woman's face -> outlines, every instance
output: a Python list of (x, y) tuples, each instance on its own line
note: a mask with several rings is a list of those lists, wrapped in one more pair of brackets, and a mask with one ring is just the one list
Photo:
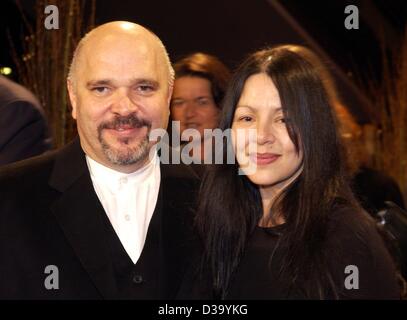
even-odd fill
[[(287, 119), (284, 117), (279, 94), (274, 84), (267, 74), (261, 73), (250, 76), (246, 81), (243, 91), (236, 107), (232, 125), (233, 139), (233, 144), (237, 160), (241, 169), (253, 183), (257, 185), (262, 189), (268, 190), (272, 192), (282, 189), (292, 182), (302, 172), (302, 161), (303, 157), (301, 149), (299, 153), (297, 153), (295, 146), (289, 136), (286, 124)], [(237, 136), (242, 133), (246, 134), (243, 142), (237, 143)], [(255, 130), (251, 131), (257, 133), (254, 137), (248, 134), (250, 128)], [(254, 169), (247, 170), (249, 167)]]
[(174, 89), (171, 104), (171, 115), (173, 120), (180, 121), (180, 133), (187, 129), (195, 129), (199, 131), (201, 138), (204, 138), (204, 129), (213, 129), (218, 127), (219, 117), (219, 110), (214, 101), (211, 90), (211, 83), (207, 79), (196, 77), (184, 76), (175, 80)]

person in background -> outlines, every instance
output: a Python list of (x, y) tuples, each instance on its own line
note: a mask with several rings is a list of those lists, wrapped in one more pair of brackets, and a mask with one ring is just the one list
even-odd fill
[(377, 213), (387, 208), (386, 202), (391, 202), (399, 206), (400, 208), (405, 209), (405, 205), (401, 191), (396, 181), (384, 172), (373, 168), (370, 164), (372, 163), (371, 156), (366, 147), (365, 132), (350, 113), (345, 109), (339, 111), (338, 116), (343, 139), (347, 151), (350, 164), (349, 167), (354, 171), (351, 171), (351, 185), (358, 200), (364, 209), (373, 216), (377, 216)]
[[(180, 122), (180, 134), (189, 129), (195, 129), (201, 144), (201, 153), (192, 155), (195, 163), (202, 163), (205, 157), (204, 152), (204, 144), (212, 142), (204, 139), (204, 129), (216, 129), (219, 125), (219, 117), (221, 110), (221, 104), (230, 76), (230, 71), (219, 59), (211, 55), (202, 53), (194, 53), (178, 61), (174, 64), (175, 76), (174, 90), (171, 102), (171, 120)], [(194, 166), (195, 169), (199, 167)]]
[(0, 74), (0, 166), (42, 154), (51, 148), (51, 140), (47, 122), (42, 108), (38, 100), (29, 90), (5, 77)]
[[(399, 299), (401, 295), (401, 279), (372, 218), (358, 205), (347, 182), (341, 150), (341, 140), (337, 132), (334, 116), (327, 93), (317, 69), (300, 55), (286, 48), (280, 46), (252, 53), (241, 65), (233, 76), (225, 96), (220, 128), (224, 130), (232, 129), (232, 136), (222, 148), (226, 153), (230, 143), (236, 155), (236, 164), (212, 165), (202, 184), (196, 222), (204, 247), (201, 272), (189, 271), (182, 292), (185, 296), (225, 299)], [(236, 141), (239, 131), (246, 134), (244, 140)], [(256, 137), (247, 134), (250, 130), (258, 133)]]

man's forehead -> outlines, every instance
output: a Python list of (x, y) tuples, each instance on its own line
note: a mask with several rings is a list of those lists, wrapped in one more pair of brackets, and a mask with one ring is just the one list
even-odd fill
[(150, 32), (143, 28), (137, 28), (137, 32), (118, 30), (102, 28), (88, 37), (87, 37), (83, 43), (77, 58), (76, 71), (86, 81), (97, 79), (114, 78), (146, 78), (153, 79), (160, 83), (167, 82), (170, 77), (166, 53), (157, 37)]
[(165, 63), (159, 57), (155, 51), (149, 51), (144, 47), (133, 49), (116, 47), (103, 51), (98, 51), (93, 54), (84, 54), (81, 62), (79, 66), (79, 72), (85, 75), (108, 75), (113, 72), (122, 75), (133, 74), (132, 77), (155, 77), (157, 81), (162, 77), (166, 76)]
[(117, 56), (124, 55), (122, 56), (133, 55), (138, 58), (142, 58), (146, 59), (151, 56), (156, 57), (159, 50), (156, 41), (145, 35), (108, 34), (102, 37), (94, 37), (88, 40), (83, 46), (81, 54), (86, 57), (91, 56), (104, 57)]
[(136, 65), (141, 68), (147, 68), (159, 65), (159, 60), (157, 54), (154, 50), (149, 51), (143, 46), (135, 48), (131, 48), (127, 46), (121, 47), (117, 46), (106, 50), (95, 50), (83, 55), (83, 60), (87, 65), (88, 67), (92, 66), (119, 66), (126, 65), (130, 68)]

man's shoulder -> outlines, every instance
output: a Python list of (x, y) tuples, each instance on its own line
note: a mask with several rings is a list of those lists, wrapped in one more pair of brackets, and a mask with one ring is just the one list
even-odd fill
[(175, 179), (189, 181), (199, 181), (199, 177), (196, 172), (192, 169), (191, 165), (187, 165), (180, 161), (180, 155), (178, 150), (167, 145), (165, 145), (159, 150), (158, 154), (160, 161), (160, 165), (162, 174), (160, 175), (165, 179)]
[(168, 178), (183, 179), (195, 181), (198, 181), (199, 179), (198, 175), (189, 166), (182, 163), (178, 164), (161, 164), (162, 171), (163, 173), (163, 177)]
[(200, 182), (198, 177), (190, 167), (184, 164), (161, 164), (161, 183), (164, 191), (165, 197), (173, 206), (195, 206), (197, 199)]

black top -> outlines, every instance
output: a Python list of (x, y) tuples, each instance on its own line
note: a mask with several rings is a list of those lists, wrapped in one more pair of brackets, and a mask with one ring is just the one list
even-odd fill
[[(280, 233), (284, 230), (283, 226), (277, 226), (279, 227), (269, 228), (256, 227), (250, 239), (237, 271), (232, 282), (227, 299), (280, 299), (288, 295), (287, 291), (278, 275), (279, 262), (271, 263), (271, 258), (273, 254), (276, 260), (278, 252), (275, 251), (276, 245), (280, 237)], [(279, 256), (278, 260), (282, 259)]]
[[(342, 211), (332, 215), (329, 223), (326, 242), (327, 262), (338, 292), (338, 299), (399, 299), (400, 293), (395, 267), (382, 239), (373, 222), (365, 213), (359, 212)], [(248, 242), (246, 249), (230, 285), (229, 292), (225, 299), (305, 299), (304, 295), (299, 292), (289, 291), (288, 286), (289, 281), (280, 277), (279, 269), (281, 265), (284, 245), (279, 245), (276, 251), (276, 245), (284, 231), (285, 225), (272, 228), (266, 228), (256, 227)], [(209, 277), (205, 275), (190, 281), (190, 275), (184, 279), (183, 295), (179, 298), (206, 299), (212, 298)], [(356, 275), (354, 267), (348, 267), (352, 270), (345, 273), (346, 266), (356, 266), (358, 270), (359, 283), (359, 289), (346, 289), (345, 284), (347, 277)], [(335, 299), (334, 295), (325, 297), (329, 299)], [(352, 282), (350, 277), (348, 281)]]

